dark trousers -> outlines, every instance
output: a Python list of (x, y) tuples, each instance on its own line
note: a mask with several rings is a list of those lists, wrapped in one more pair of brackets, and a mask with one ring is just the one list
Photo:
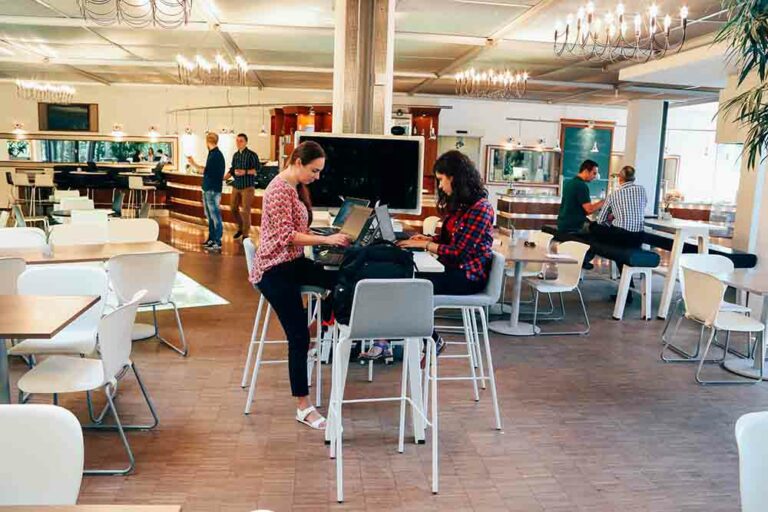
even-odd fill
[[(415, 278), (430, 280), (433, 284), (433, 295), (470, 295), (481, 292), (485, 288), (487, 280), (477, 281), (472, 281), (467, 278), (464, 270), (454, 267), (445, 267), (445, 271), (441, 273), (417, 273)], [(438, 333), (433, 331), (433, 339), (438, 340)]]
[(307, 353), (309, 349), (310, 337), (307, 321), (307, 315), (303, 303), (300, 290), (301, 285), (317, 286), (331, 290), (335, 283), (335, 273), (327, 271), (304, 257), (278, 265), (266, 271), (258, 284), (258, 288), (271, 305), (278, 317), (287, 337), (289, 353), (289, 373), (292, 395), (298, 397), (303, 397), (309, 394), (307, 370)]

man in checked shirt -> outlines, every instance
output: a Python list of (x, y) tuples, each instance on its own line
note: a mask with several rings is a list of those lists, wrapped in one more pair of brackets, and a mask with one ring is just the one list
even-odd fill
[[(629, 248), (639, 248), (643, 242), (644, 215), (647, 202), (645, 188), (635, 182), (635, 169), (631, 166), (624, 166), (619, 173), (619, 187), (608, 196), (598, 216), (597, 221), (590, 226), (590, 234), (593, 241)], [(632, 302), (632, 294), (628, 294), (628, 302)], [(620, 272), (623, 265), (619, 264)]]
[(225, 180), (234, 179), (230, 202), (230, 209), (239, 229), (234, 235), (234, 239), (248, 238), (250, 234), (251, 220), (251, 208), (254, 196), (255, 182), (255, 176), (260, 166), (258, 155), (247, 147), (248, 139), (247, 134), (239, 133), (236, 139), (237, 152), (233, 155), (231, 169), (224, 178)]

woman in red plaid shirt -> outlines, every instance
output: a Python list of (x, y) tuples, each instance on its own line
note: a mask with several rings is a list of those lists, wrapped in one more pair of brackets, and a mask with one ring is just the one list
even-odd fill
[[(418, 235), (399, 243), (401, 247), (423, 249), (437, 255), (446, 270), (441, 273), (418, 273), (417, 277), (432, 281), (435, 295), (469, 295), (481, 292), (485, 287), (488, 278), (492, 256), (494, 210), (487, 199), (480, 174), (471, 159), (459, 151), (452, 150), (445, 153), (437, 159), (433, 169), (439, 184), (437, 207), (442, 219), (442, 228), (439, 235), (433, 237)], [(365, 356), (374, 359), (382, 357), (391, 358), (389, 344), (377, 342)], [(438, 354), (446, 347), (441, 337), (434, 333), (438, 346)]]

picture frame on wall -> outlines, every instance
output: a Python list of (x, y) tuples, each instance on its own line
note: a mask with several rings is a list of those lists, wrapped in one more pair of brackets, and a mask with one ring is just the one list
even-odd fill
[(610, 121), (603, 121), (568, 119), (561, 119), (560, 130), (560, 145), (562, 149), (562, 155), (561, 176), (566, 180), (575, 176), (578, 172), (582, 162), (588, 159), (597, 162), (600, 174), (599, 178), (589, 183), (590, 194), (594, 197), (605, 197), (610, 179), (611, 161), (615, 123)]
[(502, 145), (486, 145), (485, 171), (486, 183), (491, 184), (504, 185), (517, 183), (551, 185), (557, 183), (557, 172), (559, 168), (559, 152), (553, 149), (546, 149), (525, 146), (517, 147), (510, 147)]

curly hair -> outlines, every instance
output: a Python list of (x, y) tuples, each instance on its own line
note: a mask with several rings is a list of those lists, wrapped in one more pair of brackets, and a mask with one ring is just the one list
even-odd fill
[(434, 173), (444, 175), (452, 178), (452, 195), (445, 194), (442, 190), (438, 190), (438, 199), (437, 206), (440, 214), (451, 214), (470, 207), (480, 199), (488, 195), (483, 185), (481, 177), (475, 165), (469, 157), (457, 150), (452, 150), (445, 153), (438, 158), (433, 168)]

